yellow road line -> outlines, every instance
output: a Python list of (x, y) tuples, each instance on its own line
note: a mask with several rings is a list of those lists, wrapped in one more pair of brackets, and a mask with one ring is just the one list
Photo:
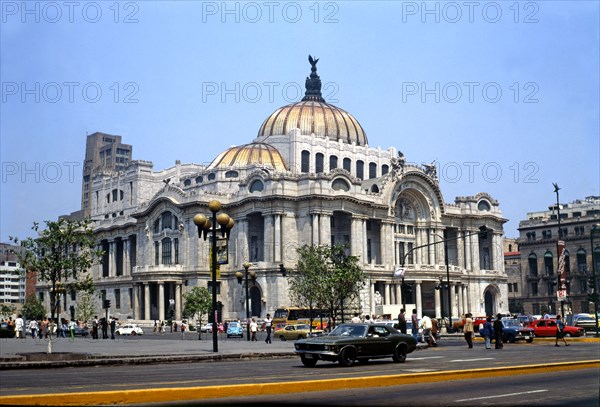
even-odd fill
[(558, 371), (583, 369), (600, 367), (600, 360), (585, 360), (587, 361), (568, 362), (479, 369), (444, 371), (423, 373), (318, 380), (311, 380), (292, 382), (248, 384), (195, 387), (163, 388), (111, 391), (26, 395), (0, 396), (0, 405), (23, 405), (34, 406), (38, 405), (57, 406), (134, 404), (220, 398), (224, 395), (232, 397), (324, 391), (368, 387), (382, 387), (429, 382), (433, 382), (513, 375), (537, 374)]

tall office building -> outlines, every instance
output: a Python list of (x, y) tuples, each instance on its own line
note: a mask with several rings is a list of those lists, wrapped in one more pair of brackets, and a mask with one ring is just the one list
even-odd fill
[(88, 217), (91, 213), (90, 209), (91, 183), (92, 178), (99, 174), (109, 175), (123, 171), (132, 160), (132, 146), (130, 145), (121, 143), (122, 137), (99, 132), (96, 132), (87, 136), (85, 157), (82, 181), (82, 188), (81, 209), (84, 217)]

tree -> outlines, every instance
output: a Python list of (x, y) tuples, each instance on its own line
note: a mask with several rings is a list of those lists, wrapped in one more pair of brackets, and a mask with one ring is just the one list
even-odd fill
[(9, 317), (15, 312), (16, 308), (14, 305), (10, 304), (1, 304), (0, 307), (0, 315), (1, 315), (8, 318)]
[[(330, 250), (329, 256), (331, 263), (330, 268), (328, 289), (332, 298), (336, 296), (339, 298), (338, 307), (343, 323), (344, 321), (344, 307), (347, 302), (358, 298), (360, 290), (364, 287), (366, 280), (366, 275), (359, 265), (357, 256), (346, 255), (347, 245), (335, 245)], [(332, 299), (332, 304), (337, 304)]]
[[(85, 292), (92, 293), (94, 289), (93, 281), (90, 272), (91, 266), (101, 258), (102, 252), (96, 249), (96, 244), (89, 220), (77, 221), (62, 218), (57, 221), (45, 221), (46, 229), (40, 230), (38, 223), (34, 223), (31, 229), (38, 233), (38, 237), (21, 240), (16, 237), (10, 237), (11, 241), (22, 246), (25, 250), (21, 253), (16, 253), (20, 263), (27, 273), (36, 273), (38, 281), (49, 283), (50, 289), (50, 320), (53, 325), (60, 301), (60, 296), (70, 292)], [(52, 338), (53, 326), (51, 326), (49, 330), (48, 353), (52, 353)]]
[(87, 292), (83, 292), (78, 298), (76, 308), (76, 318), (81, 321), (89, 321), (96, 313), (95, 306), (95, 302), (93, 298), (93, 295)]
[(191, 291), (183, 295), (184, 302), (183, 317), (196, 317), (197, 323), (199, 326), (202, 322), (202, 317), (212, 309), (212, 295), (206, 287), (193, 287)]
[(32, 319), (38, 320), (43, 318), (46, 314), (46, 310), (43, 304), (34, 294), (30, 294), (26, 299), (22, 307), (22, 313), (26, 320), (30, 320), (34, 320)]

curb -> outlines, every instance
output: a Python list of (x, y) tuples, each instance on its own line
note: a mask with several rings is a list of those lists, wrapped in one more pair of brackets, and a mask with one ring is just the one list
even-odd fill
[(343, 389), (371, 387), (385, 387), (428, 382), (429, 383), (452, 380), (461, 380), (477, 378), (546, 373), (554, 371), (600, 368), (600, 360), (587, 360), (584, 361), (505, 367), (395, 375), (321, 380), (311, 380), (295, 382), (211, 386), (201, 387), (171, 388), (91, 392), (66, 393), (39, 395), (0, 396), (0, 405), (41, 405), (58, 406), (136, 404), (222, 398), (224, 393), (229, 397), (237, 397), (338, 390)]

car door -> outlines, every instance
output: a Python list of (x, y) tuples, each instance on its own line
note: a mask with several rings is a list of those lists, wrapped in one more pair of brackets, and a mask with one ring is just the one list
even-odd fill
[(288, 340), (293, 337), (295, 338), (295, 327), (291, 325), (285, 326), (283, 334), (286, 340)]

